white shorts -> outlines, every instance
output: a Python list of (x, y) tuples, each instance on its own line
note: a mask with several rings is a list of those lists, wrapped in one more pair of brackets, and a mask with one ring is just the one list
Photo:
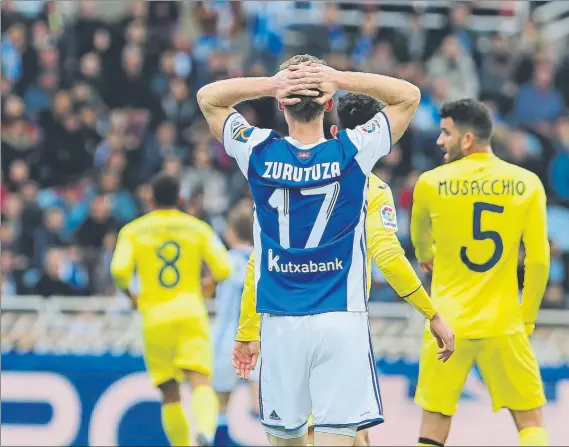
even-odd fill
[(261, 329), (260, 407), (261, 421), (265, 427), (298, 432), (307, 422), (309, 415), (313, 414), (314, 427), (342, 427), (355, 425), (363, 429), (383, 422), (383, 412), (375, 363), (369, 330), (367, 312), (334, 312), (307, 316), (277, 316), (263, 315)]
[[(215, 351), (213, 377), (213, 387), (216, 392), (233, 392), (239, 385), (249, 382), (239, 378), (232, 365), (232, 354), (234, 345), (234, 341), (231, 337), (227, 342), (224, 341), (215, 346)], [(249, 381), (250, 380), (258, 383), (259, 377), (260, 363), (258, 360), (256, 369), (251, 372)]]

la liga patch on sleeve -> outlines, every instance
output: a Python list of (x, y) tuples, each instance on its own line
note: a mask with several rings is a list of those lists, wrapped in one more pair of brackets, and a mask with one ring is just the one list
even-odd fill
[(396, 231), (398, 230), (398, 228), (395, 208), (388, 204), (384, 204), (386, 205), (381, 206), (380, 211), (381, 218), (384, 228), (389, 230)]

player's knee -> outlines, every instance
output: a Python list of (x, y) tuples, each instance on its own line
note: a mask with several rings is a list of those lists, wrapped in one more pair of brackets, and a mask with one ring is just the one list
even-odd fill
[(166, 404), (168, 403), (172, 403), (180, 401), (180, 392), (179, 385), (175, 379), (172, 379), (158, 385), (158, 389), (159, 389), (162, 395), (162, 402)]
[(195, 371), (185, 370), (184, 372), (190, 385), (191, 385), (192, 389), (195, 389), (200, 386), (208, 386), (211, 384), (211, 380), (209, 376), (203, 373)]
[(357, 433), (354, 440), (354, 447), (365, 447), (370, 446), (369, 434), (368, 430), (364, 430), (357, 432)]
[(535, 409), (524, 411), (511, 410), (518, 431), (522, 431), (524, 429), (534, 427), (543, 427), (543, 411), (542, 407), (540, 407)]

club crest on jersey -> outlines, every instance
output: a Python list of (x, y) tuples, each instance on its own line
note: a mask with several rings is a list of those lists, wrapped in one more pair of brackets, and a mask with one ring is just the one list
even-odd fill
[(370, 134), (374, 133), (378, 133), (380, 129), (380, 123), (379, 119), (375, 118), (366, 123), (366, 124), (359, 127), (360, 130), (365, 133)]
[(246, 143), (249, 139), (252, 133), (254, 128), (252, 127), (241, 127), (234, 131), (232, 138), (233, 139), (242, 143)]
[(309, 159), (312, 155), (313, 154), (309, 151), (300, 151), (298, 152), (297, 153), (297, 157), (302, 160), (304, 160)]
[(398, 230), (396, 215), (395, 209), (389, 204), (384, 204), (380, 209), (380, 213), (383, 225), (385, 229), (396, 231)]

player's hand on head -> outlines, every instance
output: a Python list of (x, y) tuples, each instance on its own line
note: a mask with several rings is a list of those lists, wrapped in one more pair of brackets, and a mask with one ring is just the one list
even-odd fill
[(432, 335), (436, 338), (439, 349), (437, 359), (446, 362), (453, 355), (455, 348), (455, 334), (438, 312), (434, 316), (430, 321), (430, 328)]
[[(293, 69), (289, 68), (280, 71), (272, 77), (275, 88), (274, 96), (282, 105), (293, 105), (301, 102), (300, 98), (292, 98), (289, 96), (303, 96), (316, 97), (320, 94), (317, 90), (318, 84), (314, 79), (309, 76), (305, 76), (302, 72), (297, 69)], [(298, 67), (302, 65), (292, 66), (294, 67)]]
[(338, 77), (340, 72), (329, 66), (313, 62), (305, 65), (293, 66), (290, 68), (298, 67), (298, 72), (302, 73), (305, 79), (309, 79), (313, 82), (317, 82), (318, 86), (317, 88), (323, 95), (313, 100), (320, 104), (324, 104), (333, 97), (338, 90)]
[(236, 341), (234, 347), (232, 357), (232, 364), (238, 376), (243, 379), (248, 379), (251, 371), (255, 369), (260, 351), (260, 342), (256, 341), (248, 342), (244, 342)]

